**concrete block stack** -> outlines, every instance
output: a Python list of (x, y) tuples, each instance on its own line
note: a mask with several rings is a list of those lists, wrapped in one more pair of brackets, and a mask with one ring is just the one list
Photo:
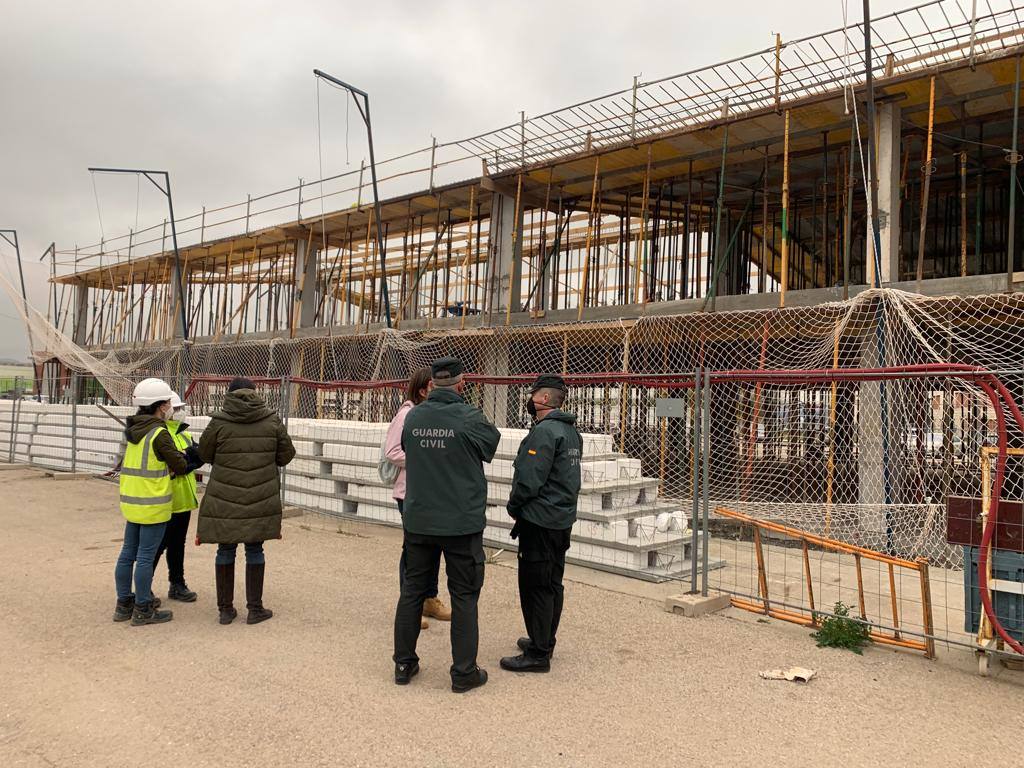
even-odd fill
[[(689, 570), (690, 540), (687, 517), (679, 507), (658, 498), (658, 480), (642, 476), (640, 460), (616, 452), (612, 436), (585, 433), (579, 510), (568, 561), (656, 580)], [(383, 485), (376, 471), (387, 424), (290, 418), (289, 427), (298, 455), (284, 473), (284, 502), (331, 515), (350, 517), (396, 526), (402, 524), (389, 487)], [(71, 406), (0, 400), (0, 458), (57, 470), (105, 473), (116, 467), (123, 448), (122, 426), (96, 406), (80, 405), (73, 414)], [(484, 536), (490, 546), (514, 550), (517, 544), (508, 537), (513, 523), (504, 507), (511, 490), (514, 456), (526, 430), (505, 428), (493, 463), (484, 466), (488, 481), (487, 527)], [(197, 440), (210, 419), (198, 416), (187, 419)], [(110, 407), (106, 410), (122, 418), (134, 411), (129, 407)]]

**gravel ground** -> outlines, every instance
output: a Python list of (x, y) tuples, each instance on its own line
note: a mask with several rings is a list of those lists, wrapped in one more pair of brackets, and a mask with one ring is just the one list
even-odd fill
[[(168, 625), (134, 628), (109, 621), (114, 601), (112, 573), (122, 534), (114, 485), (96, 480), (55, 481), (22, 469), (0, 473), (7, 503), (2, 506), (3, 560), (0, 564), (0, 766), (379, 766), (866, 765), (963, 766), (981, 759), (996, 765), (1022, 764), (1024, 674), (1009, 671), (994, 679), (978, 678), (969, 652), (954, 650), (932, 662), (912, 653), (872, 648), (862, 658), (845, 651), (818, 649), (802, 628), (732, 612), (693, 621), (663, 612), (652, 588), (613, 576), (569, 582), (558, 653), (550, 675), (516, 676), (498, 669), (498, 658), (512, 652), (521, 629), (513, 567), (489, 566), (481, 602), (481, 662), (492, 674), (488, 686), (461, 696), (449, 692), (447, 626), (434, 622), (421, 638), (422, 672), (408, 688), (392, 684), (391, 641), (399, 538), (393, 530), (307, 517), (286, 521), (284, 540), (269, 543), (266, 602), (276, 616), (262, 625), (217, 625), (213, 585), (213, 547), (187, 549), (189, 584), (201, 594), (196, 604), (174, 604), (175, 619)], [(759, 680), (758, 670), (791, 665), (814, 667), (819, 676), (807, 685)]]

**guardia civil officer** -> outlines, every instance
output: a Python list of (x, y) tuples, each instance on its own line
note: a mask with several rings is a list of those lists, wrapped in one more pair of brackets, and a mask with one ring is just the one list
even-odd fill
[(542, 374), (532, 385), (526, 406), (535, 423), (521, 443), (515, 460), (511, 494), (507, 506), (508, 513), (515, 521), (511, 537), (519, 537), (518, 578), (521, 607), (528, 636), (518, 639), (520, 655), (501, 658), (500, 665), (503, 669), (520, 672), (548, 672), (563, 605), (563, 576), (572, 527), (575, 521), (581, 481), (582, 438), (575, 427), (576, 417), (561, 410), (567, 389), (562, 377)]
[(452, 691), (462, 693), (487, 683), (487, 673), (477, 665), (478, 635), (477, 603), (484, 578), (484, 554), (482, 536), (486, 524), (487, 484), (482, 464), (492, 460), (501, 434), (479, 410), (467, 404), (461, 395), (464, 387), (462, 363), (451, 357), (435, 361), (430, 369), (433, 387), (425, 401), (408, 412), (402, 432), (402, 447), (405, 453), (406, 487), (403, 516), (406, 574), (396, 611), (394, 633), (395, 684), (406, 685), (420, 671), (416, 647), (420, 631), (423, 604), (435, 582), (441, 556), (444, 555), (451, 601)]

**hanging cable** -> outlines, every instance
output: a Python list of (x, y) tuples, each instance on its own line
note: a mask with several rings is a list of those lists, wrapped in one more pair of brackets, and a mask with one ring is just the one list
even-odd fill
[(321, 78), (316, 77), (316, 113), (318, 168), (319, 174), (321, 218), (321, 224), (323, 243), (323, 251), (326, 255), (327, 249), (327, 243), (325, 221), (325, 209), (323, 183), (324, 176), (323, 169), (323, 161), (321, 127), (320, 96), (320, 84)]
[(140, 188), (142, 174), (136, 174), (137, 184), (136, 212), (135, 215), (135, 231), (138, 231), (138, 227), (139, 211), (140, 202), (141, 186)]
[(97, 189), (95, 178), (95, 173), (91, 173), (92, 184), (94, 192), (94, 197), (101, 235), (101, 242), (105, 240), (105, 235)]

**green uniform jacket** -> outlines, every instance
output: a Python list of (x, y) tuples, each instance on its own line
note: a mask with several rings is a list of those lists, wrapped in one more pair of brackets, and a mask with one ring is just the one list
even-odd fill
[(507, 509), (513, 518), (521, 518), (540, 527), (558, 530), (571, 528), (576, 519), (578, 497), (581, 485), (582, 438), (575, 427), (576, 416), (556, 409), (534, 425), (521, 443), (514, 464), (514, 474)]
[(405, 530), (421, 535), (452, 536), (480, 533), (486, 526), (487, 483), (482, 463), (492, 461), (501, 435), (479, 410), (467, 404), (459, 394), (449, 389), (433, 389), (425, 402), (411, 409), (406, 418), (402, 435), (402, 445), (406, 455), (406, 494), (404, 503), (403, 522)]
[(196, 535), (202, 543), (245, 543), (280, 538), (282, 509), (278, 468), (287, 465), (296, 456), (293, 444), (278, 416), (267, 408), (263, 399), (253, 389), (241, 389), (227, 394), (221, 410), (214, 413), (201, 437), (198, 450), (202, 460), (213, 467), (200, 508)]

